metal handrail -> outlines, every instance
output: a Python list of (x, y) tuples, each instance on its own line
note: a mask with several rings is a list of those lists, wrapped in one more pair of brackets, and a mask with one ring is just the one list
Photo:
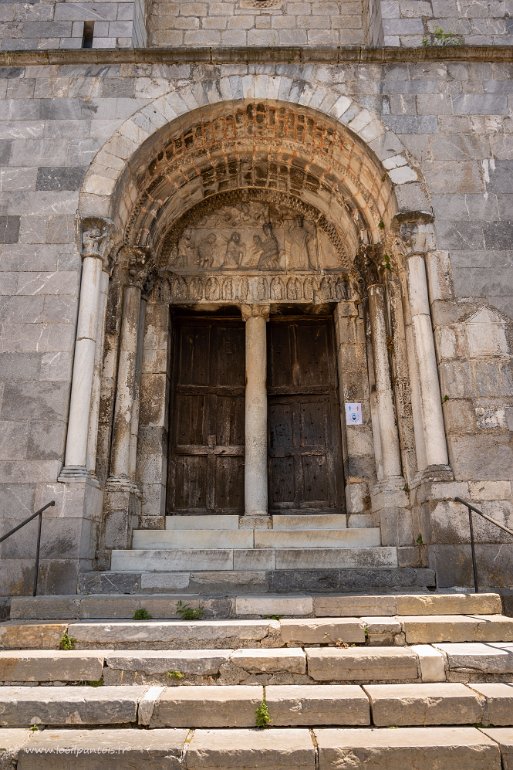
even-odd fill
[(471, 503), (459, 497), (454, 497), (455, 501), (466, 506), (468, 510), (470, 534), (472, 561), (474, 588), (475, 593), (479, 592), (477, 565), (475, 551), (475, 545), (472, 512), (476, 513), (491, 524), (493, 524), (513, 537), (513, 531), (495, 520), (476, 507)]
[(0, 544), (37, 517), (39, 517), (36, 556), (35, 570), (33, 588), (33, 596), (37, 596), (40, 556), (40, 547), (42, 524), (42, 515), (44, 511), (50, 507), (55, 506), (56, 502), (54, 500), (48, 503), (18, 525), (12, 529), (0, 538)]

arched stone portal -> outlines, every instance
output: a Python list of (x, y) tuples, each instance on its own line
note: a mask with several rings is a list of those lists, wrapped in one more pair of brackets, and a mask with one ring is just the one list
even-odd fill
[[(166, 511), (198, 512), (223, 509), (208, 490), (224, 484), (226, 508), (250, 518), (255, 527), (269, 513), (269, 473), (272, 508), (347, 511), (350, 524), (380, 524), (383, 544), (412, 545), (415, 539), (406, 483), (427, 468), (447, 466), (447, 456), (427, 290), (425, 256), (434, 250), (430, 213), (399, 210), (393, 182), (418, 179), (401, 154), (388, 159), (388, 172), (355, 131), (371, 141), (387, 139), (378, 122), (340, 95), (329, 100), (331, 115), (271, 98), (223, 101), (176, 116), (187, 95), (172, 94), (133, 118), (98, 156), (86, 180), (82, 200), (82, 240), (84, 263), (66, 461), (61, 480), (73, 480), (93, 473), (105, 490), (100, 563), (112, 548), (129, 548), (133, 526), (161, 528)], [(199, 330), (195, 349), (206, 334), (217, 339), (212, 319), (219, 319), (225, 336), (228, 317), (245, 323), (245, 376), (225, 365), (220, 382), (177, 381), (176, 371), (189, 365), (199, 372), (203, 362), (182, 361), (172, 346), (181, 344), (179, 310), (211, 320)], [(194, 424), (194, 415), (219, 412), (219, 388), (223, 388), (228, 425), (235, 425), (242, 397), (245, 431), (220, 439), (214, 429)], [(278, 463), (272, 448), (277, 434), (287, 433), (285, 414), (294, 424), (309, 423), (312, 442), (291, 427)], [(272, 493), (289, 474), (299, 478), (310, 461), (310, 472), (280, 501)], [(346, 403), (362, 405), (363, 424), (346, 424)], [(188, 414), (188, 440), (179, 441), (176, 414)], [(291, 361), (273, 381), (273, 371), (286, 346)], [(171, 109), (176, 117), (142, 141)], [(127, 155), (126, 165), (112, 154), (116, 142)], [(325, 348), (311, 344), (314, 324), (319, 341), (325, 334)], [(203, 347), (211, 359), (220, 353)], [(278, 317), (280, 332), (271, 331)], [(317, 486), (323, 493), (306, 494)]]

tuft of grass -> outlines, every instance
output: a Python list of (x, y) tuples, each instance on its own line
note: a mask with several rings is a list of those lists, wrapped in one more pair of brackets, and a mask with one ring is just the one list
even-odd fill
[(415, 543), (419, 546), (423, 545), (424, 543), (423, 539), (422, 534), (419, 534), (416, 539)]
[(180, 600), (177, 604), (176, 612), (182, 620), (199, 620), (203, 618), (204, 612), (202, 608), (193, 608), (188, 605)]
[(151, 614), (144, 608), (139, 608), (134, 612), (133, 617), (134, 620), (148, 620), (152, 618)]
[(33, 732), (38, 732), (40, 729), (39, 725), (35, 723), (30, 726), (29, 730)]
[(59, 650), (75, 650), (76, 641), (73, 637), (69, 635), (67, 631), (62, 634), (59, 644)]
[(271, 716), (265, 699), (263, 699), (259, 705), (256, 710), (255, 719), (255, 723), (257, 728), (264, 729), (268, 727), (271, 723)]
[(104, 682), (102, 678), (101, 678), (97, 680), (90, 680), (86, 682), (86, 685), (94, 688), (104, 686)]
[(267, 615), (266, 614), (265, 619), (270, 619), (278, 621), (282, 619), (282, 616), (280, 615), (274, 614), (272, 615)]
[(179, 681), (185, 678), (185, 674), (182, 672), (178, 670), (170, 670), (166, 672), (166, 676), (170, 678), (171, 679)]

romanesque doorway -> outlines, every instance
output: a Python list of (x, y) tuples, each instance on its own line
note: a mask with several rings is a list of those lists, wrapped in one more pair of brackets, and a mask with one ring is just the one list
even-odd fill
[(340, 471), (342, 467), (336, 361), (334, 353), (332, 317), (278, 316), (271, 317), (268, 327), (268, 390), (269, 504), (271, 512), (315, 512), (341, 509), (343, 496)]
[(174, 338), (173, 393), (171, 409), (168, 512), (172, 513), (189, 514), (223, 513), (242, 514), (244, 507), (244, 418), (245, 354), (244, 324), (239, 318), (178, 315), (173, 320)]

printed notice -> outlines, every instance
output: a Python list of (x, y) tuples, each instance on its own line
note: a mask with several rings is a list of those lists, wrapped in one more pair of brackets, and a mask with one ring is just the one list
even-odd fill
[(345, 403), (346, 425), (363, 425), (362, 408), (362, 403)]

